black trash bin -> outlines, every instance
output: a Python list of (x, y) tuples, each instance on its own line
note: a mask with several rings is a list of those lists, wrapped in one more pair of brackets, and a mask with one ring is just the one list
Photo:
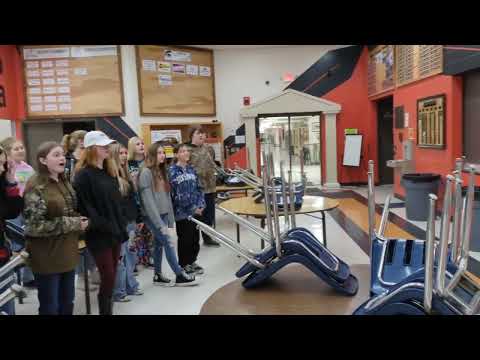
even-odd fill
[(432, 193), (437, 195), (441, 175), (429, 173), (412, 173), (410, 174), (404, 174), (401, 181), (401, 185), (406, 189), (406, 213), (407, 219), (415, 221), (428, 221), (429, 201), (429, 194)]
[[(480, 252), (480, 186), (475, 186), (474, 191), (474, 198), (472, 220), (472, 225), (470, 245), (470, 250), (476, 252)], [(462, 196), (465, 197), (467, 192), (468, 187), (462, 187)]]

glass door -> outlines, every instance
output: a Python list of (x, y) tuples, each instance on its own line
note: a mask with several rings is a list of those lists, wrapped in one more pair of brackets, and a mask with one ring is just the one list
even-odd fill
[[(308, 186), (316, 186), (321, 185), (320, 146), (320, 116), (291, 116), (277, 117), (265, 117), (259, 119), (259, 127), (261, 143), (261, 151), (272, 152), (274, 157), (274, 170), (275, 176), (280, 176), (280, 162), (282, 159), (285, 163), (285, 175), (288, 176), (287, 170), (292, 170), (292, 177), (295, 182), (303, 182)], [(263, 158), (260, 163), (263, 165)]]

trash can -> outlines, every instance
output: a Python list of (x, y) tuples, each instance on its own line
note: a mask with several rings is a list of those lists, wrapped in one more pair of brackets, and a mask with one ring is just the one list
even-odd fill
[[(480, 252), (480, 186), (475, 186), (474, 191), (474, 198), (472, 220), (472, 225), (470, 245), (470, 251)], [(468, 187), (462, 187), (462, 196), (465, 197), (467, 192)]]
[(408, 220), (419, 221), (428, 221), (429, 201), (429, 194), (432, 193), (437, 195), (441, 175), (429, 173), (412, 173), (403, 175), (401, 182), (401, 185), (406, 189), (406, 215)]

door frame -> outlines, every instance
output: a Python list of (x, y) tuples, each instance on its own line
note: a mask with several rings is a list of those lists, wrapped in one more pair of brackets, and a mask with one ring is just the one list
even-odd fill
[[(256, 130), (260, 136), (259, 126), (260, 128), (260, 121), (262, 118), (279, 117), (288, 117), (288, 137), (289, 141), (288, 145), (289, 151), (289, 169), (292, 170), (292, 154), (291, 131), (291, 117), (314, 116), (318, 116), (320, 125), (319, 127), (320, 145), (320, 186), (323, 186), (323, 171), (322, 167), (323, 163), (323, 153), (324, 147), (322, 139), (322, 116), (323, 112), (295, 112), (291, 113), (266, 113), (258, 114), (255, 119)], [(261, 174), (261, 161), (262, 160), (258, 161), (259, 174)], [(261, 158), (260, 153), (260, 147), (257, 150), (257, 159)]]
[[(394, 110), (394, 102), (393, 95), (389, 95), (375, 100), (376, 112), (376, 132), (377, 136), (376, 140), (377, 150), (377, 158), (378, 180), (378, 184), (381, 185), (386, 184), (382, 182), (380, 159), (381, 148), (380, 147), (380, 136), (379, 129), (380, 125), (379, 118), (379, 113), (378, 109), (379, 107), (379, 103), (391, 98), (392, 106), (392, 161), (395, 157), (395, 142), (394, 131), (395, 127)], [(391, 185), (395, 183), (395, 175), (393, 167), (392, 169), (392, 181)]]

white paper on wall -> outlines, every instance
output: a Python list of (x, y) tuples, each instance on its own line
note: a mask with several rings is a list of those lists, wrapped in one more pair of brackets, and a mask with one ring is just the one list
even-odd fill
[(71, 112), (72, 108), (71, 103), (61, 103), (63, 104), (59, 104), (59, 110), (65, 112)]
[(28, 86), (37, 86), (41, 85), (41, 80), (39, 79), (29, 79), (27, 80)]
[(199, 72), (200, 76), (210, 77), (211, 75), (211, 68), (207, 66), (200, 66), (199, 68)]
[(69, 85), (70, 83), (70, 79), (67, 77), (63, 78), (63, 77), (61, 78), (57, 78), (57, 84), (62, 85)]
[(27, 71), (27, 77), (40, 77), (40, 71), (36, 70), (31, 70)]
[(57, 102), (60, 103), (70, 103), (71, 101), (71, 96), (69, 95), (61, 95), (57, 97)]
[(49, 112), (54, 111), (58, 111), (58, 105), (56, 104), (45, 104), (45, 111)]
[(39, 62), (37, 61), (27, 61), (26, 64), (27, 69), (35, 69), (39, 68)]
[(159, 84), (162, 86), (171, 86), (172, 84), (172, 76), (170, 75), (158, 75)]
[(37, 95), (42, 93), (41, 88), (37, 87), (33, 87), (35, 88), (30, 88), (28, 89), (28, 93), (32, 95)]
[(70, 93), (70, 88), (69, 86), (65, 86), (63, 87), (58, 87), (57, 92), (58, 93), (64, 94), (66, 93)]
[(166, 50), (164, 52), (164, 59), (170, 61), (176, 61), (191, 62), (191, 53), (182, 51)]
[(57, 76), (68, 76), (69, 74), (69, 73), (68, 69), (57, 69), (56, 72)]
[(70, 48), (66, 47), (58, 47), (54, 48), (41, 48), (27, 49), (23, 49), (23, 56), (25, 60), (42, 59), (62, 58), (66, 58), (70, 57)]
[(186, 66), (186, 74), (189, 75), (194, 76), (198, 76), (199, 72), (199, 68), (198, 65), (194, 65), (188, 64)]
[(53, 69), (50, 69), (46, 70), (42, 70), (41, 73), (42, 77), (53, 77), (54, 75), (54, 71)]
[(75, 68), (74, 71), (74, 75), (79, 76), (84, 76), (88, 75), (88, 71), (87, 68)]
[(44, 96), (43, 101), (44, 99), (44, 103), (56, 103), (57, 101), (57, 97), (55, 96)]
[(71, 56), (74, 58), (90, 57), (107, 56), (113, 56), (117, 55), (117, 45), (99, 45), (97, 46), (79, 46), (71, 47)]
[(43, 86), (44, 85), (55, 85), (55, 79), (53, 78), (46, 78), (42, 79)]
[(29, 102), (33, 104), (43, 103), (42, 102), (42, 97), (36, 96), (33, 96), (29, 97)]
[(44, 68), (52, 68), (53, 66), (53, 61), (41, 61), (41, 67)]
[(31, 104), (30, 107), (30, 112), (42, 112), (43, 110), (43, 105), (41, 104)]
[(55, 94), (57, 89), (55, 88), (57, 87), (44, 87), (42, 91), (44, 95), (45, 94)]
[(55, 66), (58, 67), (68, 67), (69, 65), (69, 60), (56, 60), (55, 62)]
[(156, 71), (156, 65), (155, 60), (151, 60), (145, 59), (142, 63), (142, 67), (144, 71)]

